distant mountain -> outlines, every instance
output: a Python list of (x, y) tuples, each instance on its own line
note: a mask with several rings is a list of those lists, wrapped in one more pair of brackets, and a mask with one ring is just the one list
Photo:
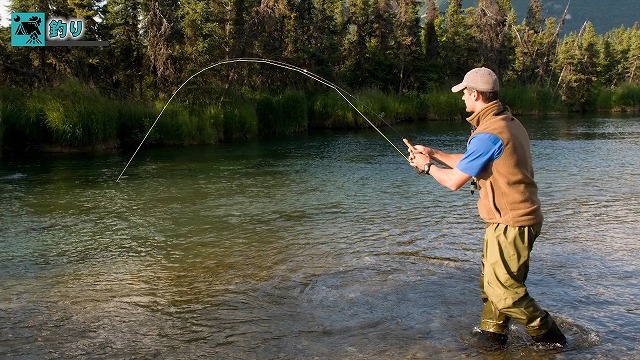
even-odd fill
[[(567, 5), (570, 1), (568, 15), (562, 32), (566, 33), (577, 31), (581, 28), (585, 21), (590, 21), (594, 26), (597, 33), (603, 34), (614, 28), (622, 26), (629, 27), (633, 26), (636, 22), (640, 22), (640, 0), (546, 0), (542, 0), (543, 8), (543, 15), (546, 17), (554, 17), (558, 19), (562, 16)], [(512, 0), (512, 3), (520, 20), (525, 18), (528, 10), (529, 0)], [(441, 12), (445, 12), (449, 4), (449, 0), (438, 0)], [(463, 7), (477, 6), (478, 0), (464, 0)]]

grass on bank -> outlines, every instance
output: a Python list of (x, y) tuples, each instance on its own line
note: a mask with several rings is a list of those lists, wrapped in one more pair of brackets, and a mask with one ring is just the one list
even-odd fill
[(606, 89), (601, 89), (595, 94), (596, 100), (597, 108), (601, 110), (621, 111), (621, 112), (638, 110), (640, 107), (640, 85), (627, 83), (615, 89), (605, 88)]
[[(31, 90), (0, 87), (0, 148), (10, 152), (65, 150), (95, 150), (109, 148), (137, 146), (155, 120), (165, 104), (165, 101), (148, 102), (113, 99), (92, 88), (73, 80), (57, 88)], [(197, 102), (173, 101), (166, 109), (147, 139), (147, 145), (176, 145), (207, 144), (303, 132), (316, 128), (362, 128), (370, 125), (338, 92), (309, 93), (299, 90), (290, 90), (279, 93), (234, 93), (220, 105), (220, 99), (201, 99)], [(390, 124), (406, 121), (446, 120), (462, 120), (466, 115), (460, 93), (454, 94), (447, 90), (423, 94), (389, 95), (373, 88), (354, 93), (356, 100), (345, 94), (347, 99), (375, 125)], [(533, 87), (505, 87), (499, 97), (515, 114), (558, 113), (567, 111), (557, 95), (548, 89)], [(602, 89), (593, 94), (595, 110), (619, 111), (640, 109), (640, 84), (627, 84), (614, 89)]]

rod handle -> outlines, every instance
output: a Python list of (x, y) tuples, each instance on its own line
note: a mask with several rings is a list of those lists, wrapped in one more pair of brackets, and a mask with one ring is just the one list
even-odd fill
[[(429, 155), (432, 160), (441, 164), (445, 167), (450, 169), (452, 167), (447, 164), (433, 155)], [(412, 152), (418, 152), (416, 148), (410, 143), (408, 139), (404, 138), (402, 140)]]
[(417, 151), (414, 146), (410, 143), (408, 139), (404, 138), (402, 139), (405, 144), (412, 152), (417, 152)]

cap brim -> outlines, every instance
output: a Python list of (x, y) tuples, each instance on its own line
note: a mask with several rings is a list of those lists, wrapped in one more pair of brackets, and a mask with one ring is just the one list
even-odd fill
[(467, 87), (465, 83), (463, 82), (451, 88), (451, 91), (455, 93), (456, 93), (466, 88)]

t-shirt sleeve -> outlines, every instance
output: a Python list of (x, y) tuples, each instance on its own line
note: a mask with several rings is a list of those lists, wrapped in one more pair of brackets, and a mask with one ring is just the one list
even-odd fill
[(478, 176), (489, 163), (499, 158), (502, 154), (504, 147), (500, 138), (494, 134), (486, 133), (482, 133), (475, 135), (469, 140), (466, 151), (456, 167), (457, 169), (466, 174), (472, 176)]

